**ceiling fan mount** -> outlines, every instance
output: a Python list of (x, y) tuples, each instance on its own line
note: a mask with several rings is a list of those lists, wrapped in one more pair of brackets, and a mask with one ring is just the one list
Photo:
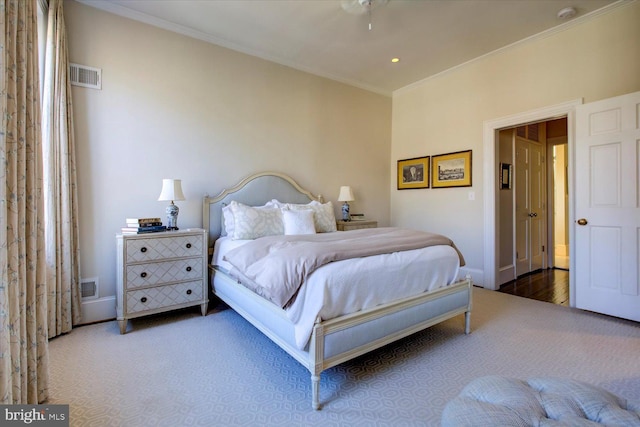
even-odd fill
[(386, 4), (390, 0), (342, 0), (341, 3), (342, 7), (347, 13), (356, 14), (364, 14), (369, 12), (373, 9), (379, 6)]

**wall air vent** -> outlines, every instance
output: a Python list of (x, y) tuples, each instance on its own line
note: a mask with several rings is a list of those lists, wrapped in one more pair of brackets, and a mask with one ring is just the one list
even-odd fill
[(78, 64), (71, 63), (69, 72), (71, 85), (96, 89), (101, 90), (101, 69)]
[(99, 293), (98, 292), (99, 283), (98, 282), (98, 278), (91, 278), (87, 279), (81, 279), (81, 298), (84, 300), (90, 299), (94, 299), (98, 298)]

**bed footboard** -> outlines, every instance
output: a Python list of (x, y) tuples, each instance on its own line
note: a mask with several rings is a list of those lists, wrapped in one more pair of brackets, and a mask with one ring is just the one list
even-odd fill
[(472, 281), (468, 276), (465, 280), (435, 291), (338, 318), (316, 323), (309, 345), (309, 368), (311, 372), (312, 390), (312, 408), (320, 409), (319, 390), (319, 381), (321, 372), (332, 367), (453, 317), (465, 314), (465, 333), (470, 334), (470, 324)]

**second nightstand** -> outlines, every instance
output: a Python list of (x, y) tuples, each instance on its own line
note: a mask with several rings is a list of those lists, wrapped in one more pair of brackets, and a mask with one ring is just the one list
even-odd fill
[(339, 220), (341, 221), (337, 221), (337, 231), (346, 231), (359, 229), (370, 228), (377, 228), (377, 221), (373, 220), (359, 220), (345, 221)]

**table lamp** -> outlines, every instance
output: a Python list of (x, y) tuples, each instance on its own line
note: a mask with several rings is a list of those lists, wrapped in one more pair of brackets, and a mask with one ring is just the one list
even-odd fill
[(167, 224), (167, 230), (178, 230), (177, 223), (179, 208), (174, 203), (174, 201), (181, 201), (185, 199), (181, 186), (181, 179), (163, 179), (163, 184), (161, 193), (157, 201), (171, 201), (170, 205), (166, 208)]
[(352, 190), (350, 186), (341, 186), (339, 196), (337, 201), (343, 201), (342, 210), (342, 217), (343, 221), (349, 221), (351, 220), (349, 211), (350, 207), (348, 202), (354, 200), (354, 196)]

